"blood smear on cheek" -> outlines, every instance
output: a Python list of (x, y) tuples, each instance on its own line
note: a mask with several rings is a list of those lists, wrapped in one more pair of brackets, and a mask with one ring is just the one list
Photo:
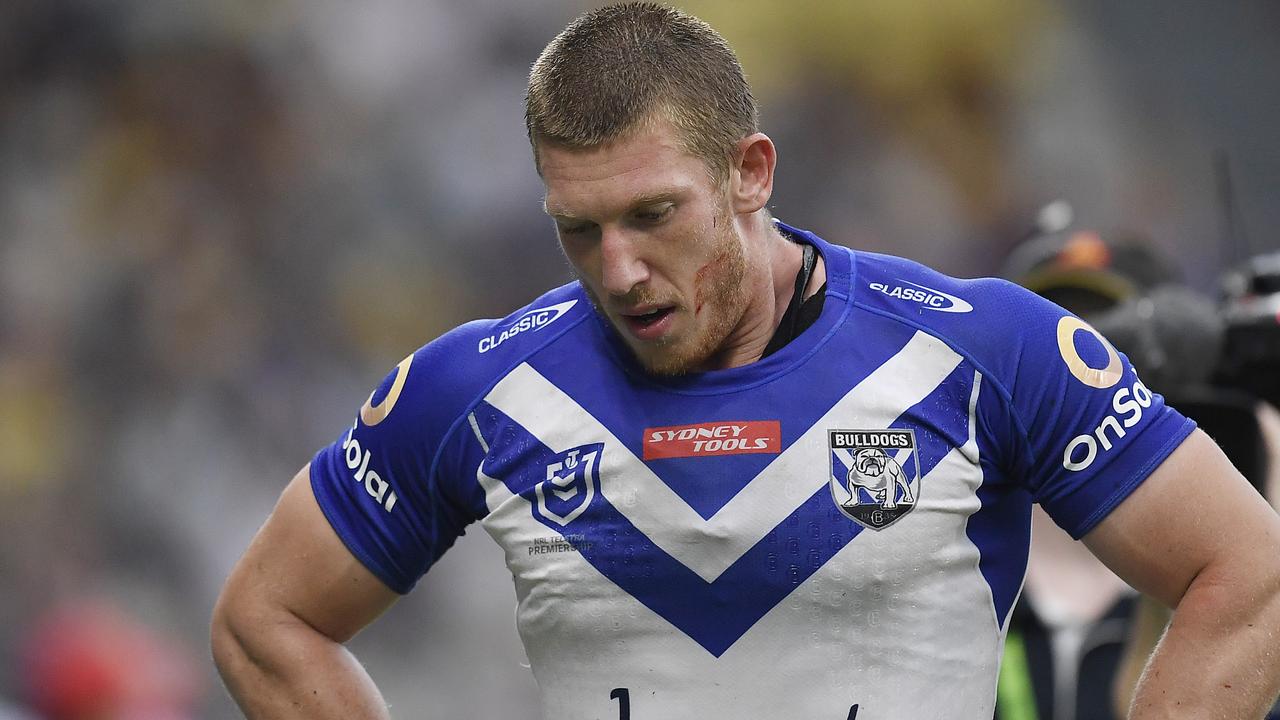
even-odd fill
[(728, 257), (728, 252), (725, 251), (718, 256), (701, 267), (695, 274), (695, 315), (699, 314), (703, 306), (703, 284), (707, 275), (714, 267), (723, 263)]

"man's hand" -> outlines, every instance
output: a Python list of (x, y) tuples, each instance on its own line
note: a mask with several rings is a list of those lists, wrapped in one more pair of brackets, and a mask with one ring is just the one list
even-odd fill
[(228, 688), (248, 718), (389, 718), (385, 704), (367, 673), (342, 645), (392, 604), (397, 596), (353, 557), (329, 525), (312, 495), (308, 468), (304, 467), (286, 488), (275, 509), (232, 572), (215, 607), (211, 635), (214, 660)]
[(1280, 517), (1234, 468), (1210, 438), (1198, 429), (1128, 498), (1083, 539), (1093, 552), (1130, 585), (1175, 609), (1172, 622), (1148, 664), (1135, 692), (1129, 718), (1262, 718), (1280, 692)]

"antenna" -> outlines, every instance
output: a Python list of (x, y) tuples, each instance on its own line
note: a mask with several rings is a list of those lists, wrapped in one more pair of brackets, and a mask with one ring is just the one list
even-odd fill
[(1252, 256), (1254, 252), (1236, 202), (1229, 155), (1225, 149), (1220, 148), (1214, 151), (1214, 168), (1219, 204), (1223, 218), (1224, 245), (1228, 256), (1221, 258), (1223, 269), (1230, 268)]

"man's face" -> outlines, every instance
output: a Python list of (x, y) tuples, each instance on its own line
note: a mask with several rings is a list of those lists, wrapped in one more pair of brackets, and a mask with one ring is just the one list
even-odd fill
[(742, 320), (748, 303), (743, 283), (747, 260), (724, 190), (713, 182), (703, 161), (680, 148), (674, 127), (660, 120), (605, 146), (583, 150), (540, 144), (539, 155), (548, 213), (556, 222), (561, 246), (600, 313), (608, 319), (645, 368), (657, 374), (672, 375), (713, 368), (715, 356)]

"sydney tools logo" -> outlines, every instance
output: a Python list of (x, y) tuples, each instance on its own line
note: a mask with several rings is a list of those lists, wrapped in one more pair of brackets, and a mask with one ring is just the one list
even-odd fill
[(765, 421), (730, 421), (652, 428), (646, 428), (644, 432), (644, 460), (749, 453), (780, 453), (780, 423), (775, 420)]

